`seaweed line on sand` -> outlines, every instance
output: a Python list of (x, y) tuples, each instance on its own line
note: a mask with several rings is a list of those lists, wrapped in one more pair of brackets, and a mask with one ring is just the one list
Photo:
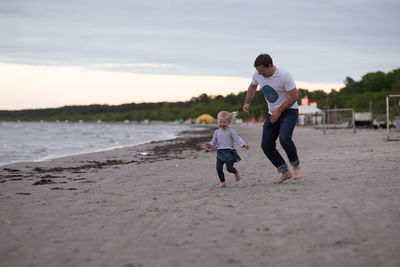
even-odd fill
[[(129, 164), (137, 163), (138, 164), (146, 162), (153, 162), (168, 159), (181, 158), (182, 151), (189, 150), (194, 150), (198, 151), (202, 149), (201, 143), (211, 138), (214, 128), (215, 127), (205, 127), (205, 130), (189, 131), (181, 132), (179, 136), (176, 139), (164, 141), (155, 141), (148, 144), (151, 146), (147, 151), (148, 151), (145, 156), (139, 154), (131, 157), (135, 158), (127, 161), (117, 159), (113, 160), (107, 160), (103, 162), (97, 161), (86, 161), (88, 164), (72, 167), (55, 167), (49, 168), (39, 167), (35, 167), (31, 170), (37, 173), (57, 173), (65, 171), (76, 172), (91, 169), (100, 169), (104, 167)], [(16, 176), (21, 176), (21, 171), (17, 169), (3, 168), (3, 171), (14, 174)], [(11, 175), (7, 176), (1, 176), (4, 178), (10, 178)]]

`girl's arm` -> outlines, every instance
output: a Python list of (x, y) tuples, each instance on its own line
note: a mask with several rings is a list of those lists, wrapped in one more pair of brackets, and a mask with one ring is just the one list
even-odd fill
[(232, 132), (232, 137), (235, 142), (241, 147), (246, 147), (244, 148), (249, 149), (249, 147), (246, 143), (237, 133), (233, 128), (231, 128)]
[(208, 148), (214, 147), (217, 143), (217, 136), (215, 131), (214, 133), (211, 141), (206, 143), (205, 146)]

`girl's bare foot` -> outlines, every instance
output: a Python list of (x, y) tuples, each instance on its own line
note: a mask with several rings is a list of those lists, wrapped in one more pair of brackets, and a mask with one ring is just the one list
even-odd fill
[(294, 174), (293, 179), (299, 180), (298, 179), (302, 178), (302, 175), (300, 170), (300, 166), (296, 166), (295, 168), (294, 166)]
[(235, 178), (236, 182), (240, 181), (240, 176), (239, 172), (236, 172), (235, 174)]
[(217, 184), (217, 188), (219, 188), (226, 187), (226, 186), (225, 182), (220, 183), (218, 186)]
[(283, 172), (281, 176), (278, 180), (274, 181), (274, 184), (280, 184), (284, 182), (284, 181), (292, 178), (292, 174), (288, 171), (284, 171), (286, 172)]

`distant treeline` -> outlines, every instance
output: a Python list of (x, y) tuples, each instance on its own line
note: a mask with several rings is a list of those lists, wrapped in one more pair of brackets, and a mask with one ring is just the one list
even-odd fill
[[(238, 117), (248, 121), (251, 117), (257, 119), (266, 115), (267, 107), (262, 92), (258, 89), (250, 107), (250, 117), (243, 113), (242, 108), (246, 95), (246, 91), (235, 94), (212, 96), (204, 94), (185, 102), (136, 103), (117, 105), (64, 106), (59, 108), (35, 109), (12, 111), (0, 111), (0, 121), (37, 121), (41, 120), (48, 121), (64, 120), (73, 121), (95, 121), (99, 120), (111, 122), (123, 121), (127, 120), (132, 121), (154, 120), (161, 121), (168, 121), (194, 119), (200, 115), (206, 113), (215, 117), (220, 110), (239, 111)], [(344, 80), (345, 86), (339, 91), (332, 89), (330, 93), (326, 93), (322, 90), (310, 91), (306, 89), (299, 89), (300, 99), (307, 95), (309, 99), (317, 100), (319, 109), (332, 108), (353, 108), (358, 112), (369, 111), (372, 107), (373, 117), (379, 120), (384, 119), (386, 94), (400, 94), (400, 68), (387, 73), (380, 71), (364, 75), (360, 81), (355, 81), (349, 77)], [(398, 113), (398, 99), (391, 99), (392, 114)]]

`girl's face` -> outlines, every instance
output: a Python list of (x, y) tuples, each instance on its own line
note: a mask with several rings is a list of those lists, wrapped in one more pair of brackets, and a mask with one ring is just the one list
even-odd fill
[(225, 118), (218, 118), (218, 125), (222, 130), (223, 128), (223, 130), (227, 128), (230, 122)]

